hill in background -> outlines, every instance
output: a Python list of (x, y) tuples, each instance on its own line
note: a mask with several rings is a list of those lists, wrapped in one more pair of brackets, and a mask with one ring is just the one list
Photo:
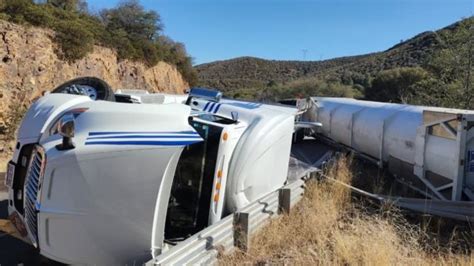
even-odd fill
[(201, 84), (226, 89), (246, 88), (258, 86), (265, 86), (269, 83), (276, 82), (285, 82), (308, 77), (320, 77), (330, 79), (342, 79), (349, 72), (369, 74), (375, 74), (381, 70), (405, 66), (418, 66), (427, 56), (433, 52), (433, 48), (440, 42), (439, 38), (435, 32), (425, 32), (405, 42), (399, 44), (384, 52), (375, 53), (357, 56), (344, 57), (321, 61), (290, 61), (268, 60), (252, 57), (243, 57), (203, 64), (196, 66), (198, 71)]
[[(460, 21), (437, 31), (424, 32), (385, 51), (357, 56), (344, 57), (321, 61), (287, 61), (267, 60), (251, 57), (243, 57), (198, 65), (194, 68), (198, 71), (200, 85), (222, 89), (227, 95), (239, 98), (251, 98), (259, 100), (273, 100), (288, 97), (315, 95), (340, 96), (352, 97), (394, 102), (405, 102), (467, 108), (472, 106), (471, 100), (456, 104), (456, 98), (467, 92), (471, 93), (473, 66), (473, 17)], [(433, 86), (439, 89), (434, 97), (423, 100), (427, 94), (432, 94)], [(451, 100), (441, 100), (448, 95)]]

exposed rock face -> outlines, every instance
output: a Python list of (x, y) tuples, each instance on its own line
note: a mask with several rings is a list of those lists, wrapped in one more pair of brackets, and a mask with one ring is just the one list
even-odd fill
[(92, 76), (101, 78), (111, 85), (113, 89), (145, 89), (151, 92), (183, 93), (189, 86), (175, 67), (163, 62), (159, 63), (155, 66), (150, 68), (141, 63), (128, 61), (118, 61), (115, 51), (103, 47), (95, 46), (94, 51), (81, 60), (71, 63), (61, 60), (54, 51), (59, 47), (52, 41), (54, 31), (32, 27), (25, 27), (0, 20), (0, 159), (12, 152), (14, 131), (20, 120), (19, 118), (31, 100), (41, 95), (43, 91), (52, 89), (68, 80), (83, 76)]
[(141, 63), (126, 61), (118, 61), (116, 54), (112, 49), (96, 46), (93, 51), (84, 58), (73, 63), (69, 63), (62, 60), (55, 53), (57, 46), (50, 38), (55, 34), (49, 30), (30, 27), (25, 27), (0, 20), (0, 111), (5, 112), (13, 99), (26, 97), (26, 102), (39, 95), (42, 91), (51, 89), (70, 79), (82, 76), (95, 76), (103, 79), (115, 89), (144, 89), (155, 92), (181, 93), (188, 88), (188, 85), (174, 66), (161, 62), (150, 68)]

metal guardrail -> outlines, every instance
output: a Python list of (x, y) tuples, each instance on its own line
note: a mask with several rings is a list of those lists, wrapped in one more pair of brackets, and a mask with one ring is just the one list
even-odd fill
[(237, 246), (247, 249), (249, 237), (269, 222), (270, 218), (275, 217), (282, 212), (289, 212), (291, 207), (295, 205), (303, 196), (304, 190), (304, 180), (298, 179), (276, 191), (270, 193), (259, 200), (234, 213), (229, 215), (215, 224), (199, 232), (161, 254), (154, 259), (146, 263), (146, 265), (182, 265), (211, 264), (216, 262), (219, 254), (231, 252)]

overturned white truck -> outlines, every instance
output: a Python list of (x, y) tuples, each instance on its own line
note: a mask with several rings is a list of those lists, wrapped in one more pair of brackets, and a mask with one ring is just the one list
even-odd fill
[[(294, 130), (296, 109), (284, 107), (222, 99), (219, 92), (200, 89), (191, 90), (185, 104), (168, 102), (181, 102), (181, 96), (147, 96), (141, 92), (114, 94), (103, 81), (91, 78), (75, 80), (57, 88), (52, 93), (41, 98), (30, 107), (20, 127), (14, 156), (8, 165), (7, 185), (9, 189), (9, 212), (16, 227), (25, 234), (44, 256), (61, 262), (73, 264), (121, 264), (144, 261), (161, 253), (167, 243), (172, 245), (218, 221), (225, 215), (254, 201), (282, 186), (286, 181), (292, 134)], [(139, 104), (145, 99), (154, 104)]]

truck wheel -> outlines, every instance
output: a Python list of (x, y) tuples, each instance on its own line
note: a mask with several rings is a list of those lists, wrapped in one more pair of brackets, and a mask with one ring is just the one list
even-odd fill
[(51, 93), (60, 93), (71, 94), (84, 95), (88, 96), (94, 100), (100, 100), (111, 101), (115, 102), (115, 96), (113, 91), (108, 84), (104, 81), (98, 78), (92, 77), (81, 77), (66, 82), (54, 89)]

